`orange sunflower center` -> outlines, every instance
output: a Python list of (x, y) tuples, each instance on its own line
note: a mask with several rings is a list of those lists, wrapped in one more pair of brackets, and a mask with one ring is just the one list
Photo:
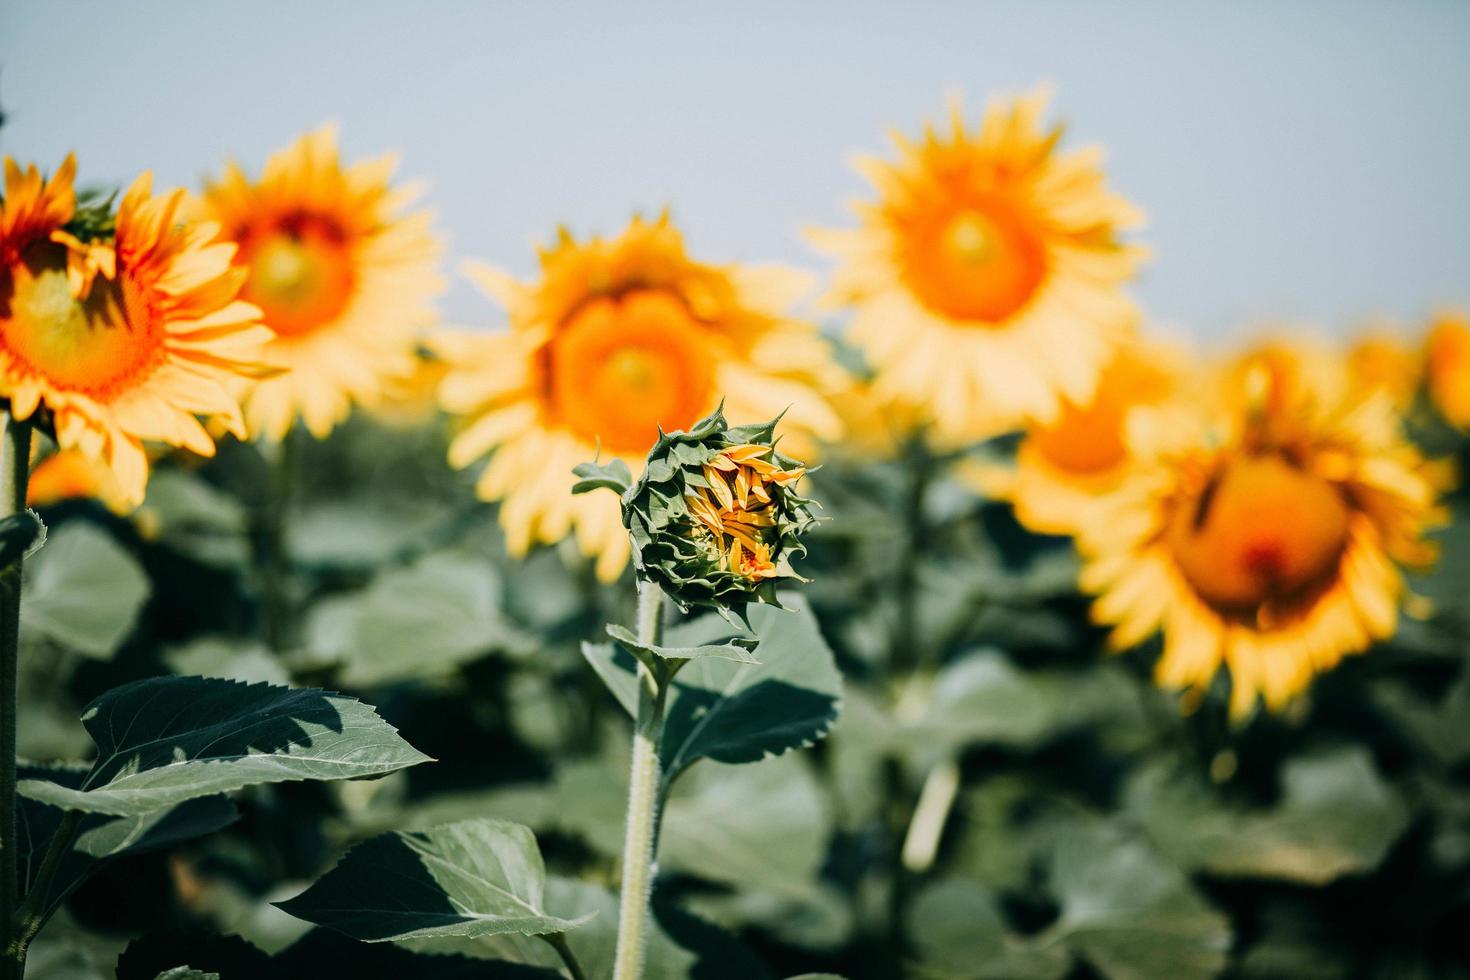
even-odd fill
[(57, 388), (103, 398), (113, 395), (134, 379), (152, 371), (166, 356), (163, 327), (151, 304), (149, 291), (121, 270), (115, 280), (95, 279), (86, 298), (79, 300), (71, 294), (66, 271), (66, 249), (59, 244), (45, 242), (34, 244), (0, 281), (0, 340), (11, 356)]
[(899, 219), (899, 236), (908, 244), (904, 264), (906, 281), (922, 304), (950, 319), (990, 325), (1003, 323), (1029, 302), (1045, 277), (1047, 265), (1043, 241), (1029, 219), (1002, 196), (985, 194), (955, 206), (948, 204), (931, 212)]
[(556, 335), (548, 352), (550, 399), (556, 415), (576, 433), (590, 441), (599, 441), (615, 454), (641, 455), (653, 444), (660, 424), (666, 430), (689, 428), (712, 402), (714, 360), (706, 330), (677, 298), (661, 291), (637, 290), (614, 297), (598, 297), (581, 306)]
[(1181, 507), (1168, 526), (1167, 539), (1180, 569), (1202, 599), (1225, 610), (1249, 611), (1268, 603), (1297, 599), (1332, 576), (1348, 537), (1349, 507), (1340, 490), (1327, 480), (1304, 471), (1276, 454), (1243, 457), (1222, 467), (1192, 506)]
[(265, 322), (280, 336), (300, 336), (336, 319), (349, 303), (356, 279), (353, 258), (344, 233), (334, 222), (313, 215), (293, 215), (262, 230), (248, 230), (240, 236), (239, 260), (252, 270), (241, 297), (263, 309)]

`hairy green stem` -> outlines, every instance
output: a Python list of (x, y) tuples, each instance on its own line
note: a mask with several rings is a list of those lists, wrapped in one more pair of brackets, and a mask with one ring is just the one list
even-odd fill
[[(0, 927), (5, 930), (4, 954), (0, 961), (0, 979), (17, 980), (24, 972), (25, 946), (15, 944), (14, 918), (19, 898), (17, 840), (16, 762), (17, 750), (18, 650), (22, 573), (20, 558), (0, 573), (0, 735)], [(6, 412), (3, 417), (4, 436), (0, 459), (0, 517), (18, 513), (26, 506), (32, 427), (30, 421), (18, 421)]]
[(539, 937), (556, 951), (573, 980), (587, 980), (587, 975), (577, 958), (567, 943), (563, 932), (543, 935)]
[[(637, 980), (641, 977), (645, 955), (647, 923), (653, 881), (656, 874), (656, 832), (660, 775), (659, 748), (663, 717), (665, 686), (641, 660), (638, 667), (638, 696), (632, 754), (617, 941), (613, 980)], [(661, 639), (663, 593), (655, 584), (640, 581), (637, 635), (641, 644), (656, 645)]]

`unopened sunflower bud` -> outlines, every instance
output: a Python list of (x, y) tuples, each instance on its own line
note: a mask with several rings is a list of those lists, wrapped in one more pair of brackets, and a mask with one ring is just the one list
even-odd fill
[(779, 453), (774, 446), (775, 423), (729, 427), (720, 409), (685, 432), (661, 433), (641, 476), (622, 496), (622, 517), (631, 537), (636, 572), (659, 586), (682, 609), (704, 605), (740, 615), (750, 601), (777, 604), (776, 588), (780, 578), (800, 579), (790, 561), (806, 551), (799, 538), (814, 521), (808, 501), (795, 493), (796, 482), (807, 472), (801, 464)]

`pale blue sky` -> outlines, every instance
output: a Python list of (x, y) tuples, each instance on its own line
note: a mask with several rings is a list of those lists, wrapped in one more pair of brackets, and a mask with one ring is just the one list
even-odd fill
[[(388, 2), (110, 2), (7, 0), (0, 8), (0, 98), (10, 115), (0, 150), (51, 165), (75, 148), (84, 179), (119, 182), (148, 167), (165, 183), (194, 183), (231, 154), (256, 168), (268, 152), (325, 119), (339, 121), (349, 155), (399, 150), (405, 175), (425, 178), (454, 262), (476, 256), (529, 274), (533, 248), (562, 220), (578, 231), (617, 231), (631, 210), (671, 206), (698, 253), (715, 260), (778, 260), (824, 269), (797, 233), (802, 225), (848, 223), (844, 203), (864, 190), (848, 163), (854, 151), (883, 151), (888, 126), (912, 130), (957, 87), (977, 112), (986, 93), (1051, 82), (1074, 141), (1106, 145), (1114, 184), (1146, 209), (1155, 257), (1135, 291), (1151, 314), (1207, 337), (1237, 332), (1262, 317), (1306, 318), (1338, 331), (1367, 314), (1413, 317), (1442, 302), (1470, 302), (1470, 3), (776, 3), (684, 4)], [(459, 281), (440, 305), (452, 321), (494, 325), (500, 315)]]

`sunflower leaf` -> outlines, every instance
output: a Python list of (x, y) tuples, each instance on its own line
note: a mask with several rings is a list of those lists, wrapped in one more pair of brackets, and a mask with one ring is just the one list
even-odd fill
[(598, 489), (611, 489), (620, 496), (626, 492), (633, 482), (631, 471), (623, 460), (614, 458), (607, 464), (592, 462), (582, 463), (573, 468), (573, 473), (580, 478), (572, 487), (572, 494), (579, 494)]
[(677, 661), (713, 657), (748, 664), (759, 664), (751, 651), (758, 641), (754, 638), (737, 637), (725, 643), (688, 646), (666, 646), (640, 643), (630, 630), (616, 624), (609, 624), (606, 628), (608, 635), (620, 646), (641, 659), (648, 657)]
[(151, 589), (141, 566), (110, 535), (87, 522), (71, 522), (51, 533), (49, 543), (27, 567), (23, 630), (29, 634), (39, 634), (81, 654), (98, 659), (110, 657), (129, 632)]
[(27, 509), (0, 519), (0, 571), (8, 569), (18, 561), (31, 556), (46, 542), (46, 527), (34, 510)]
[(523, 825), (492, 819), (473, 819), (445, 825), (425, 831), (397, 832), (376, 837), (350, 850), (340, 863), (301, 895), (275, 905), (292, 915), (339, 931), (361, 941), (374, 942), (443, 937), (477, 937), (501, 934), (545, 935), (570, 931), (591, 916), (567, 920), (548, 914), (544, 907), (545, 869), (533, 834)]
[(430, 760), (402, 739), (368, 704), (331, 692), (194, 677), (160, 677), (129, 683), (106, 693), (88, 705), (82, 720), (97, 746), (97, 760), (80, 788), (42, 779), (23, 779), (17, 789), (29, 798), (61, 808), (123, 816), (147, 814), (191, 800), (257, 784), (297, 780), (333, 780), (376, 776)]
[[(665, 792), (676, 777), (701, 757), (729, 763), (753, 762), (810, 744), (825, 736), (839, 712), (842, 693), (841, 675), (807, 603), (800, 596), (784, 596), (785, 608), (762, 605), (750, 609), (751, 627), (760, 640), (752, 652), (755, 663), (709, 656), (689, 661), (669, 685), (661, 747)], [(636, 663), (633, 655), (613, 644), (583, 644), (583, 654), (630, 715), (636, 708)], [(709, 615), (689, 625), (681, 634), (692, 639), (703, 630), (708, 637), (729, 626)]]

